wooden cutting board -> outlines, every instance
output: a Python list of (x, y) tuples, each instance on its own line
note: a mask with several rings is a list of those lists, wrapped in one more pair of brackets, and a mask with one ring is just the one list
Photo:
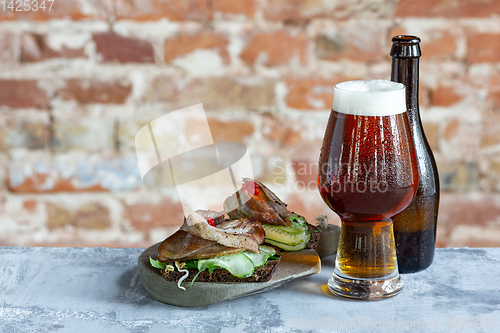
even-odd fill
[(188, 307), (209, 305), (232, 299), (267, 291), (278, 287), (290, 281), (307, 276), (319, 273), (321, 270), (321, 264), (319, 256), (315, 251), (310, 249), (297, 252), (283, 252), (278, 266), (271, 279), (266, 282), (234, 283), (195, 282), (191, 288), (186, 290), (179, 289), (176, 282), (166, 281), (162, 276), (159, 269), (152, 267), (148, 257), (157, 258), (157, 249), (161, 243), (157, 243), (144, 251), (138, 259), (138, 263), (141, 279), (144, 286), (151, 296), (161, 302), (172, 305)]

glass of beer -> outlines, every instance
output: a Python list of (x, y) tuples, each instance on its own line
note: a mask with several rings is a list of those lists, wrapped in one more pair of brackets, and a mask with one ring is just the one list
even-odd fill
[(318, 184), (321, 195), (326, 204), (341, 217), (341, 231), (334, 272), (327, 284), (332, 293), (341, 296), (360, 299), (376, 299), (395, 295), (401, 291), (404, 285), (398, 271), (392, 222), (392, 218), (408, 206), (416, 193), (418, 182), (418, 173), (416, 157), (406, 110), (405, 86), (400, 83), (382, 80), (370, 80), (366, 81), (347, 81), (335, 85), (333, 104), (320, 155), (319, 166)]

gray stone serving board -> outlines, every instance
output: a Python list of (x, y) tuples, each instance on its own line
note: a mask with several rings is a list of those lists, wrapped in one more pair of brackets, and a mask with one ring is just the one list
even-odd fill
[[(178, 288), (177, 282), (171, 282), (164, 279), (159, 270), (151, 266), (149, 258), (157, 259), (157, 249), (161, 243), (157, 243), (147, 249), (139, 256), (138, 263), (140, 275), (143, 284), (148, 293), (157, 300), (164, 303), (183, 307), (204, 306), (217, 303), (224, 301), (267, 291), (278, 287), (287, 282), (303, 277), (319, 273), (321, 270), (321, 265), (320, 258), (314, 250), (303, 250), (299, 252), (286, 252), (282, 253), (280, 262), (270, 281), (265, 282), (231, 283), (195, 282), (190, 289), (184, 290)], [(187, 287), (190, 283), (182, 283)]]

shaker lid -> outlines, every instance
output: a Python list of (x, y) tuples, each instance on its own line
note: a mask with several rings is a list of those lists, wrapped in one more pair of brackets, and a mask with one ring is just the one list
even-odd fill
[(399, 35), (392, 38), (392, 42), (393, 42), (390, 53), (391, 57), (400, 58), (416, 58), (421, 56), (420, 45), (419, 46), (420, 41), (421, 41), (419, 37), (410, 35)]

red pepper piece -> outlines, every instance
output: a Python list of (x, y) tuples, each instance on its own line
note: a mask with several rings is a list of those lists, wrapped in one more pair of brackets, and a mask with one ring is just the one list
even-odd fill
[(247, 181), (247, 182), (243, 184), (242, 189), (246, 190), (247, 192), (252, 193), (253, 191), (253, 195), (258, 196), (260, 195), (259, 187), (255, 182), (251, 181)]

